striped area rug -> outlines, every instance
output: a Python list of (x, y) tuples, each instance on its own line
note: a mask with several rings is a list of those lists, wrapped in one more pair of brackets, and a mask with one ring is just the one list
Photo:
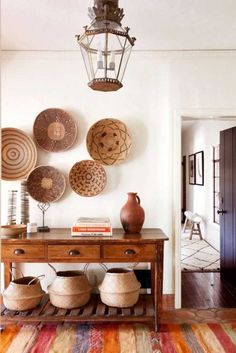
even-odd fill
[(11, 325), (5, 327), (1, 334), (0, 349), (0, 353), (236, 353), (236, 323), (226, 323), (221, 324), (162, 325), (160, 333), (156, 333), (147, 326), (139, 324), (129, 325), (130, 324), (110, 325), (61, 325), (15, 326)]

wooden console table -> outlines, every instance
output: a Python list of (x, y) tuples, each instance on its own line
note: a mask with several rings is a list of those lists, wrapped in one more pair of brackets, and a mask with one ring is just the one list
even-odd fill
[(45, 263), (49, 262), (66, 263), (112, 263), (147, 262), (151, 263), (151, 270), (152, 286), (150, 295), (141, 295), (137, 304), (131, 308), (121, 309), (108, 307), (101, 302), (98, 296), (93, 296), (89, 303), (81, 308), (70, 310), (59, 309), (52, 306), (49, 301), (47, 294), (43, 299), (40, 305), (35, 309), (23, 312), (12, 312), (3, 307), (1, 309), (1, 316), (2, 323), (14, 322), (94, 322), (92, 323), (106, 321), (118, 322), (122, 321), (139, 322), (154, 322), (156, 331), (158, 329), (160, 312), (162, 305), (163, 261), (163, 255), (164, 241), (169, 239), (160, 229), (143, 229), (141, 234), (124, 234), (123, 229), (113, 229), (113, 237), (71, 237), (69, 229), (52, 229), (50, 233), (43, 233), (31, 234), (18, 239), (2, 239), (2, 261), (4, 264), (4, 274), (5, 288), (10, 283), (11, 279), (10, 269), (13, 263)]

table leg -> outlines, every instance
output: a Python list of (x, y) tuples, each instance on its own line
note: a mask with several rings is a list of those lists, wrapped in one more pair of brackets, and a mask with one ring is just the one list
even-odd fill
[(162, 297), (163, 277), (163, 244), (157, 246), (157, 256), (156, 261), (154, 264), (154, 298), (155, 316), (155, 331), (160, 331), (160, 315), (162, 308)]
[(156, 332), (159, 331), (159, 312), (158, 303), (159, 297), (158, 280), (158, 273), (157, 262), (155, 262), (153, 267), (154, 285), (154, 303), (155, 321), (155, 330)]
[(155, 262), (152, 262), (151, 265), (151, 293), (153, 297), (154, 300), (155, 285)]
[(10, 262), (5, 262), (4, 265), (4, 288), (7, 288), (11, 281), (11, 273), (10, 271), (12, 267), (12, 263)]

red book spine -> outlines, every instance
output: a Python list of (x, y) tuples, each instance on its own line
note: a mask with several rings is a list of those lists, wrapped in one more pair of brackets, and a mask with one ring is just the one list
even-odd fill
[(85, 227), (73, 226), (72, 228), (72, 232), (84, 232), (82, 233), (89, 232), (87, 233), (92, 232), (102, 232), (106, 233), (107, 232), (111, 232), (111, 227)]

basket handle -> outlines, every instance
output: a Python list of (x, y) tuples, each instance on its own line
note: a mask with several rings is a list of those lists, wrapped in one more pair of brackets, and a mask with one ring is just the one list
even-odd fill
[[(88, 278), (87, 274), (88, 266), (89, 268), (90, 263), (86, 263), (83, 270), (84, 273)], [(106, 265), (102, 263), (97, 264), (103, 269), (105, 273), (106, 273), (106, 272), (108, 269)], [(96, 274), (95, 276), (95, 281), (96, 283), (93, 287), (94, 289), (98, 287), (97, 278)]]
[(16, 278), (12, 271), (13, 268), (15, 271), (20, 273), (23, 278), (24, 276), (21, 270), (13, 266), (12, 266), (10, 270), (9, 271), (13, 278), (14, 281)]
[(127, 268), (132, 270), (140, 263), (138, 262), (134, 263), (133, 265), (129, 266), (127, 266)]
[(57, 273), (57, 272), (53, 265), (52, 265), (49, 263), (48, 262), (49, 268), (50, 266), (55, 273), (56, 275)]
[[(87, 274), (88, 266), (89, 268), (90, 263), (86, 263), (83, 269), (84, 274)], [(108, 269), (106, 265), (102, 263), (99, 263), (100, 267), (102, 267), (102, 269), (106, 272)]]
[(40, 280), (45, 278), (45, 275), (40, 275), (38, 276), (33, 278), (28, 284), (28, 286), (36, 280), (38, 281), (36, 283), (40, 282)]
[(105, 274), (108, 269), (108, 267), (103, 263), (99, 263), (100, 267), (104, 270)]
[(86, 263), (84, 266), (83, 271), (86, 276), (88, 268), (90, 264), (91, 263)]

